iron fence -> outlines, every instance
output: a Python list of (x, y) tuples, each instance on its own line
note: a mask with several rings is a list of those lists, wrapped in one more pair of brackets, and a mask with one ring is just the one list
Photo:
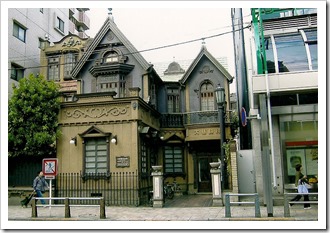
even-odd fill
[[(55, 197), (103, 197), (107, 206), (137, 206), (147, 202), (148, 190), (153, 188), (146, 186), (141, 188), (137, 172), (113, 172), (111, 173), (104, 174), (105, 179), (100, 178), (103, 174), (90, 174), (88, 179), (83, 179), (81, 173), (61, 173), (57, 175), (55, 183)], [(72, 200), (72, 204), (97, 204), (95, 200)], [(63, 200), (57, 200), (55, 204), (62, 204)]]

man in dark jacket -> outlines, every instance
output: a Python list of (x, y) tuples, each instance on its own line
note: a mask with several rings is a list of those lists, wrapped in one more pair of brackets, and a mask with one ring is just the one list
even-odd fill
[[(46, 187), (47, 189), (49, 188), (48, 184), (45, 179), (42, 171), (39, 171), (37, 174), (37, 175), (33, 182), (33, 188), (35, 191), (37, 195), (37, 197), (43, 197), (43, 192), (44, 194)], [(44, 200), (40, 198), (41, 204), (45, 205), (46, 204)]]

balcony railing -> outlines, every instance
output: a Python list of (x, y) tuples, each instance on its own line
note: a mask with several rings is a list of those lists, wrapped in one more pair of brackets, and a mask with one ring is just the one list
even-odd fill
[(164, 128), (182, 128), (184, 127), (183, 120), (183, 114), (177, 114), (174, 113), (170, 114), (162, 114), (161, 119), (161, 127)]
[[(176, 113), (170, 114), (162, 114), (161, 119), (161, 127), (164, 128), (183, 128), (187, 125), (191, 125), (212, 124), (218, 124), (220, 123), (219, 116), (219, 112), (217, 111), (199, 111), (195, 112), (189, 112), (181, 114)], [(231, 121), (231, 111), (226, 111), (225, 118), (225, 123), (230, 125)]]

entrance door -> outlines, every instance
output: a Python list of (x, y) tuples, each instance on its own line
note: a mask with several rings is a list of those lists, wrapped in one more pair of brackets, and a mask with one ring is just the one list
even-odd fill
[(213, 162), (217, 161), (217, 159), (216, 158), (208, 157), (202, 157), (198, 158), (198, 192), (212, 192), (212, 183), (210, 171), (210, 163)]
[(242, 193), (255, 193), (256, 191), (255, 171), (254, 170), (253, 157), (252, 150), (239, 150), (237, 156), (237, 162), (238, 178), (238, 182), (239, 192)]

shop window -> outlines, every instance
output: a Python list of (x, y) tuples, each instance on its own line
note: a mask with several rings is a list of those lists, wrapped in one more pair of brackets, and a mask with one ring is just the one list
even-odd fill
[(165, 152), (164, 159), (165, 170), (164, 170), (166, 174), (177, 173), (183, 173), (183, 151), (181, 146), (165, 146), (164, 148)]
[(200, 93), (201, 105), (201, 111), (204, 111), (215, 110), (215, 105), (214, 100), (215, 102), (214, 95), (214, 90), (213, 86), (210, 82), (206, 82), (202, 84), (200, 89), (201, 89)]
[(85, 175), (104, 174), (108, 172), (109, 172), (108, 162), (109, 155), (108, 144), (105, 137), (101, 137), (99, 138), (85, 138), (85, 168), (84, 166), (85, 171)]
[(14, 36), (23, 42), (26, 42), (26, 28), (19, 24), (20, 23), (14, 22), (13, 27), (13, 36)]
[(308, 120), (302, 121), (297, 121), (281, 122), (281, 132), (282, 138), (286, 138), (283, 141), (284, 154), (283, 159), (284, 164), (285, 182), (287, 184), (295, 184), (295, 167), (297, 164), (301, 164), (303, 168), (303, 174), (307, 175), (308, 179), (318, 177), (318, 121)]

